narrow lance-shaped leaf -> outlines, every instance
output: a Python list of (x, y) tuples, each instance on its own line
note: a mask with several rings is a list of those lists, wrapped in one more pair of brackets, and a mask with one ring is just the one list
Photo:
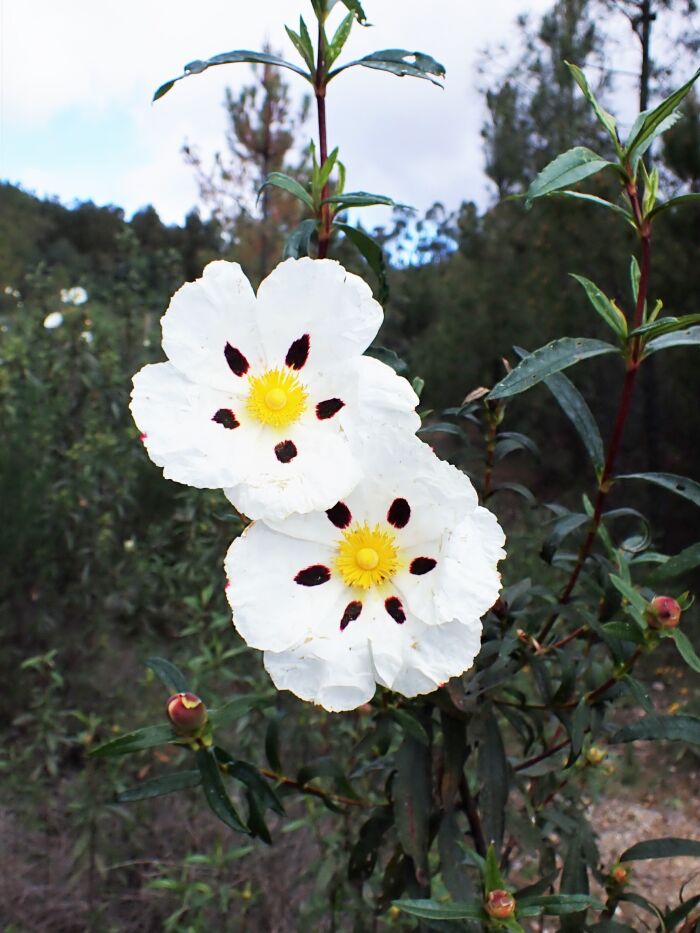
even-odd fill
[(183, 74), (162, 84), (154, 94), (153, 101), (160, 99), (173, 87), (176, 82), (192, 75), (199, 74), (211, 67), (225, 64), (242, 63), (258, 63), (269, 64), (289, 69), (310, 81), (312, 77), (301, 68), (276, 56), (263, 52), (244, 50), (237, 50), (232, 52), (221, 53), (207, 60), (196, 60), (185, 65)]
[(289, 27), (285, 26), (287, 34), (304, 61), (309, 69), (313, 71), (315, 66), (313, 49), (307, 30), (306, 37), (309, 40), (307, 45), (300, 26), (300, 33), (297, 33)]
[(603, 125), (610, 136), (618, 153), (621, 149), (617, 133), (616, 122), (613, 116), (600, 105), (592, 91), (584, 73), (577, 65), (564, 61), (571, 74), (586, 98), (591, 105), (600, 123)]
[(700, 325), (683, 330), (677, 331), (654, 338), (647, 343), (644, 350), (644, 356), (648, 356), (652, 353), (675, 347), (692, 346), (700, 346)]
[(354, 13), (351, 12), (342, 20), (326, 50), (325, 62), (328, 68), (333, 64), (340, 54), (349, 36), (355, 17)]
[(503, 839), (506, 806), (509, 794), (509, 771), (503, 742), (497, 720), (493, 713), (484, 713), (482, 718), (483, 730), (479, 743), (478, 773), (481, 784), (478, 799), (484, 833), (487, 843), (493, 843), (497, 851), (500, 851)]
[(427, 80), (436, 85), (442, 87), (441, 82), (436, 78), (444, 78), (445, 70), (443, 66), (430, 56), (420, 52), (401, 49), (385, 49), (371, 54), (341, 66), (328, 74), (328, 81), (348, 68), (358, 66), (386, 71), (401, 77), (406, 76), (411, 76)]
[(317, 222), (311, 218), (307, 218), (300, 223), (288, 236), (285, 242), (283, 253), (283, 258), (299, 258), (310, 255), (312, 240), (317, 228)]
[(344, 223), (334, 222), (334, 226), (343, 232), (354, 245), (365, 259), (377, 278), (379, 285), (378, 301), (382, 304), (386, 302), (388, 295), (388, 286), (386, 276), (386, 269), (382, 250), (378, 243), (363, 231)]
[(341, 0), (347, 9), (351, 11), (360, 25), (367, 25), (366, 18), (363, 8), (359, 0)]
[(667, 636), (675, 641), (678, 650), (686, 664), (695, 672), (700, 673), (700, 660), (686, 634), (678, 628), (669, 631)]
[(555, 915), (559, 916), (571, 913), (575, 913), (587, 908), (602, 909), (604, 905), (595, 897), (584, 894), (554, 894), (531, 897), (517, 898), (517, 911), (519, 916), (528, 917), (540, 914)]
[(632, 479), (642, 480), (657, 485), (686, 499), (696, 505), (700, 506), (700, 483), (692, 479), (674, 474), (658, 472), (627, 474), (617, 476), (615, 480)]
[(592, 413), (583, 396), (572, 382), (562, 372), (546, 378), (544, 382), (578, 433), (585, 446), (591, 461), (597, 474), (602, 472), (604, 464), (604, 448), (599, 429)]
[(669, 316), (646, 323), (630, 332), (629, 336), (645, 335), (648, 339), (653, 339), (659, 336), (686, 329), (691, 325), (700, 322), (700, 314), (690, 314), (679, 317)]
[(625, 148), (625, 155), (629, 158), (649, 139), (667, 118), (669, 118), (678, 105), (686, 96), (700, 75), (700, 69), (698, 69), (688, 82), (669, 96), (656, 107), (646, 112), (638, 125), (633, 126), (628, 143)]
[(488, 918), (481, 903), (476, 900), (469, 902), (442, 904), (436, 901), (428, 899), (422, 899), (411, 900), (407, 899), (394, 902), (394, 905), (404, 912), (422, 919), (433, 920), (451, 920), (470, 919), (486, 921)]
[(583, 192), (567, 190), (557, 190), (550, 193), (547, 197), (562, 198), (583, 201), (594, 205), (603, 207), (619, 215), (627, 222), (634, 227), (636, 227), (633, 214), (620, 205), (597, 196)]
[(556, 158), (545, 167), (530, 185), (526, 197), (526, 205), (530, 204), (535, 199), (552, 193), (560, 189), (566, 188), (588, 177), (593, 175), (614, 164), (606, 160), (586, 147), (574, 147)]
[(700, 193), (690, 193), (669, 199), (668, 201), (657, 204), (648, 216), (650, 220), (667, 209), (676, 207), (682, 204), (691, 204), (693, 203), (700, 204)]
[(619, 337), (624, 339), (627, 335), (627, 322), (623, 313), (602, 291), (597, 285), (585, 277), (572, 273), (571, 275), (583, 288), (592, 306), (605, 322)]
[(143, 728), (120, 736), (94, 749), (91, 754), (97, 756), (113, 756), (127, 754), (153, 747), (176, 742), (182, 740), (169, 724), (159, 724)]
[(429, 840), (429, 823), (432, 799), (430, 780), (430, 751), (424, 744), (407, 735), (396, 755), (396, 774), (393, 785), (393, 801), (397, 834), (404, 850), (413, 860), (417, 881), (422, 886), (427, 886), (429, 882), (427, 856)]
[(218, 818), (232, 829), (249, 835), (250, 832), (241, 819), (234, 807), (225, 788), (220, 770), (212, 748), (200, 748), (196, 754), (196, 760), (207, 802), (211, 810)]
[(201, 776), (199, 770), (188, 770), (168, 774), (145, 781), (120, 793), (117, 798), (119, 802), (124, 803), (153, 798), (197, 786), (201, 783)]
[(649, 715), (618, 730), (610, 740), (612, 744), (623, 743), (638, 740), (658, 740), (662, 739), (685, 742), (700, 745), (700, 718), (687, 714), (677, 714), (675, 715)]
[(323, 200), (322, 204), (329, 204), (338, 205), (340, 210), (349, 207), (359, 207), (379, 205), (384, 206), (397, 206), (395, 202), (389, 197), (362, 191), (356, 192), (349, 192), (331, 196)]
[(588, 338), (570, 338), (566, 337), (555, 340), (525, 357), (516, 368), (512, 371), (490, 391), (488, 398), (493, 400), (512, 396), (527, 390), (547, 378), (585, 359), (611, 353), (619, 353), (618, 348), (605, 342)]
[(700, 841), (673, 837), (665, 837), (660, 839), (646, 840), (634, 845), (623, 853), (620, 857), (621, 862), (662, 858), (689, 857), (700, 857)]
[(267, 177), (259, 189), (259, 194), (265, 188), (271, 186), (280, 188), (286, 191), (305, 204), (312, 210), (314, 209), (313, 200), (311, 196), (301, 184), (291, 177), (281, 172), (272, 172)]
[(167, 660), (159, 657), (151, 657), (146, 660), (145, 664), (161, 681), (168, 689), (175, 693), (182, 693), (190, 691), (186, 678), (176, 666)]
[(690, 546), (668, 560), (653, 571), (649, 582), (652, 584), (658, 581), (663, 581), (677, 578), (686, 575), (700, 565), (700, 542)]

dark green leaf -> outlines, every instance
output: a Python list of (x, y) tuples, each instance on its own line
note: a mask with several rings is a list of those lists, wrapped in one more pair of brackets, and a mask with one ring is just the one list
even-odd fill
[(303, 786), (318, 777), (328, 777), (332, 778), (337, 789), (346, 796), (354, 799), (358, 799), (356, 792), (349, 781), (343, 768), (334, 760), (326, 756), (322, 756), (299, 769), (297, 776), (298, 783)]
[(463, 830), (459, 827), (454, 810), (444, 813), (441, 819), (438, 834), (438, 849), (440, 860), (440, 872), (444, 883), (452, 898), (457, 901), (469, 901), (474, 895), (473, 883), (464, 865), (464, 858), (460, 843), (464, 840)]
[(187, 770), (164, 775), (143, 782), (118, 794), (117, 799), (121, 804), (165, 795), (185, 789), (197, 786), (201, 783), (201, 776), (199, 770)]
[(300, 17), (300, 28), (298, 34), (285, 25), (287, 34), (309, 69), (310, 73), (315, 70), (314, 52), (308, 31), (303, 20)]
[(690, 641), (683, 631), (677, 628), (668, 631), (668, 637), (674, 640), (680, 654), (687, 665), (696, 672), (700, 674), (700, 659), (696, 653)]
[(664, 919), (667, 931), (673, 931), (700, 903), (700, 893), (690, 898), (672, 910), (667, 912)]
[(394, 906), (413, 916), (429, 920), (450, 920), (473, 919), (486, 921), (488, 918), (480, 901), (475, 901), (464, 903), (442, 904), (430, 899), (420, 900), (408, 900), (394, 901)]
[(425, 729), (418, 719), (405, 710), (399, 709), (393, 709), (389, 711), (389, 715), (401, 728), (407, 736), (410, 735), (419, 742), (427, 746), (431, 742)]
[(214, 747), (214, 753), (218, 762), (223, 768), (225, 774), (242, 783), (249, 789), (253, 791), (264, 805), (280, 815), (284, 815), (284, 808), (279, 798), (272, 787), (256, 767), (247, 762), (236, 759), (225, 750), (219, 747)]
[(167, 660), (159, 657), (152, 657), (145, 660), (145, 665), (150, 668), (166, 687), (174, 693), (182, 693), (190, 691), (186, 678), (176, 666)]
[(674, 715), (648, 715), (634, 723), (625, 726), (616, 732), (610, 741), (614, 744), (640, 740), (658, 740), (662, 739), (682, 741), (700, 745), (700, 718), (691, 715), (681, 714)]
[(541, 913), (558, 916), (571, 913), (576, 913), (587, 908), (602, 909), (604, 905), (596, 898), (585, 894), (555, 894), (532, 897), (517, 898), (517, 912), (519, 916), (534, 916)]
[(689, 81), (669, 96), (656, 107), (641, 115), (642, 119), (637, 121), (630, 132), (630, 138), (625, 148), (625, 155), (630, 158), (635, 154), (635, 150), (639, 150), (647, 140), (653, 139), (656, 131), (661, 129), (664, 122), (671, 116), (678, 105), (686, 96), (700, 75), (700, 69), (698, 69)]
[(595, 283), (580, 275), (570, 274), (583, 287), (590, 302), (596, 311), (606, 323), (619, 337), (624, 339), (627, 335), (627, 322), (623, 314)]
[(654, 706), (644, 685), (627, 674), (622, 679), (622, 681), (636, 701), (647, 713), (654, 713)]
[(273, 704), (274, 696), (261, 696), (257, 694), (245, 694), (234, 698), (220, 707), (209, 711), (209, 718), (213, 728), (220, 728), (240, 718), (255, 709), (260, 710)]
[(603, 207), (616, 213), (633, 226), (635, 226), (633, 215), (623, 207), (613, 202), (608, 201), (600, 197), (583, 192), (567, 190), (558, 190), (550, 193), (549, 197), (579, 200)]
[(666, 562), (655, 568), (650, 578), (650, 584), (663, 581), (675, 579), (686, 575), (700, 565), (700, 543), (696, 543), (683, 550), (678, 554), (671, 557)]
[(689, 193), (668, 200), (657, 205), (648, 215), (650, 219), (667, 209), (675, 207), (686, 202), (695, 203), (700, 203), (700, 193)]
[(645, 640), (644, 633), (638, 625), (630, 621), (611, 621), (602, 626), (604, 632), (610, 636), (625, 641), (629, 641), (641, 645), (645, 644)]
[(648, 323), (636, 328), (630, 332), (629, 336), (645, 335), (649, 339), (669, 333), (673, 333), (679, 330), (688, 329), (689, 325), (697, 323), (700, 319), (700, 314), (690, 314), (679, 318), (671, 316), (664, 317)]
[(271, 172), (266, 178), (259, 190), (260, 193), (265, 188), (269, 186), (277, 187), (286, 191), (305, 204), (312, 210), (314, 210), (314, 204), (311, 196), (302, 185), (290, 176), (280, 172)]
[[(570, 840), (565, 856), (560, 886), (560, 894), (571, 895), (571, 894), (588, 895), (589, 891), (588, 869), (584, 852), (584, 827), (578, 826)], [(567, 917), (561, 924), (561, 930), (567, 933), (573, 933), (584, 929), (586, 912), (582, 910)]]
[(366, 16), (359, 0), (341, 0), (347, 9), (353, 13), (359, 24), (364, 25), (368, 25), (366, 22)]
[(495, 845), (491, 841), (488, 846), (487, 852), (484, 864), (484, 887), (487, 894), (494, 890), (502, 890), (505, 886), (505, 882), (501, 873)]
[(555, 522), (550, 533), (544, 543), (541, 550), (541, 556), (546, 562), (551, 563), (558, 549), (567, 536), (582, 526), (589, 524), (590, 520), (588, 515), (579, 513), (571, 513), (563, 516)]
[(328, 69), (333, 64), (340, 54), (349, 36), (356, 15), (352, 11), (342, 20), (335, 33), (326, 50), (325, 61)]
[(515, 493), (523, 498), (532, 506), (536, 506), (536, 498), (529, 489), (522, 484), (510, 482), (502, 482), (493, 485), (491, 490), (492, 495), (499, 492), (508, 491)]
[(287, 237), (283, 253), (283, 258), (299, 258), (310, 255), (311, 250), (311, 241), (316, 231), (317, 223), (314, 219), (309, 218), (302, 221)]
[(621, 862), (662, 858), (689, 857), (700, 857), (700, 841), (671, 837), (642, 841), (634, 845), (623, 853), (620, 857)]
[(586, 147), (579, 146), (571, 149), (557, 157), (544, 168), (531, 184), (526, 194), (526, 205), (530, 205), (533, 200), (570, 186), (614, 164), (609, 162)]
[(386, 196), (359, 191), (360, 192), (349, 192), (331, 196), (323, 200), (322, 204), (330, 204), (337, 205), (339, 210), (343, 210), (349, 207), (359, 207), (379, 205), (388, 206), (396, 206), (395, 202), (390, 198)]
[(619, 142), (616, 127), (616, 122), (613, 116), (609, 113), (600, 105), (592, 91), (584, 73), (577, 65), (564, 61), (574, 79), (583, 93), (585, 97), (591, 105), (599, 121), (604, 127), (613, 141), (617, 150), (619, 151)]
[(587, 338), (560, 338), (535, 351), (522, 359), (518, 366), (494, 387), (487, 397), (491, 400), (509, 397), (527, 390), (541, 381), (585, 359), (611, 353), (620, 353), (617, 348), (603, 341)]
[(592, 711), (584, 695), (577, 705), (572, 716), (568, 731), (571, 742), (569, 757), (566, 764), (567, 768), (572, 766), (578, 758), (581, 752), (585, 733), (590, 724)]
[(251, 835), (256, 838), (259, 838), (268, 845), (272, 845), (272, 839), (256, 796), (249, 788), (246, 792), (246, 799), (248, 807), (248, 817), (247, 824)]
[(212, 749), (200, 748), (196, 754), (196, 760), (207, 802), (213, 813), (223, 822), (232, 829), (250, 835), (249, 831), (242, 821), (234, 807), (226, 791), (218, 764)]
[(645, 356), (658, 351), (681, 346), (696, 346), (700, 345), (700, 326), (690, 327), (690, 328), (661, 336), (649, 341), (646, 345), (644, 351)]
[(582, 440), (597, 473), (601, 473), (604, 465), (604, 449), (600, 432), (588, 405), (579, 391), (569, 379), (562, 372), (543, 379), (545, 384), (575, 428)]
[(143, 728), (120, 736), (94, 749), (91, 754), (97, 756), (112, 756), (126, 754), (157, 746), (176, 742), (181, 739), (169, 724), (160, 724)]
[(657, 472), (626, 474), (615, 477), (616, 480), (627, 479), (640, 479), (671, 491), (695, 504), (700, 506), (700, 483), (694, 480), (674, 474)]
[(398, 375), (406, 372), (408, 368), (407, 363), (398, 356), (395, 351), (385, 347), (377, 346), (371, 346), (365, 351), (366, 355), (379, 360), (392, 368)]
[(332, 71), (328, 76), (330, 80), (342, 71), (350, 67), (359, 66), (386, 71), (401, 77), (410, 76), (425, 79), (438, 86), (443, 86), (436, 78), (445, 78), (445, 68), (431, 57), (421, 52), (413, 52), (403, 49), (386, 49), (378, 51), (346, 64)]
[(344, 223), (334, 222), (334, 226), (341, 230), (362, 255), (378, 279), (379, 287), (378, 299), (380, 303), (385, 303), (388, 297), (388, 289), (384, 257), (380, 245), (371, 237), (362, 230)]
[(299, 67), (276, 56), (263, 52), (244, 50), (237, 50), (225, 53), (221, 53), (207, 60), (196, 60), (185, 65), (184, 74), (161, 85), (154, 94), (153, 101), (157, 100), (164, 96), (174, 85), (178, 81), (189, 76), (202, 73), (209, 68), (218, 65), (247, 62), (269, 64), (289, 69), (310, 81), (310, 75)]
[(427, 886), (429, 882), (427, 855), (429, 839), (429, 823), (432, 805), (432, 798), (430, 776), (430, 749), (414, 738), (407, 736), (398, 750), (396, 756), (396, 774), (393, 785), (393, 803), (397, 834), (405, 853), (412, 857), (415, 869), (416, 877), (420, 885)]
[(364, 881), (370, 878), (374, 870), (379, 853), (379, 849), (387, 832), (393, 824), (393, 817), (389, 806), (376, 809), (360, 829), (359, 838), (351, 850), (348, 868), (348, 874), (351, 881)]
[(482, 719), (483, 731), (479, 738), (478, 771), (480, 786), (478, 800), (485, 840), (495, 845), (496, 850), (500, 852), (504, 830), (505, 811), (509, 793), (509, 770), (504, 747), (497, 719), (491, 712), (484, 712)]
[(417, 432), (420, 435), (439, 433), (450, 434), (459, 437), (463, 442), (467, 440), (466, 432), (458, 425), (448, 422), (434, 422), (423, 425)]

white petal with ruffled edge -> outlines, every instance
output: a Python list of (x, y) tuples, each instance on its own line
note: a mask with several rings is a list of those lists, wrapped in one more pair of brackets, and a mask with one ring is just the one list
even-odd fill
[[(262, 284), (256, 297), (238, 264), (218, 261), (206, 266), (202, 278), (179, 289), (162, 320), (163, 344), (171, 362), (149, 366), (135, 377), (131, 408), (151, 458), (162, 467), (167, 478), (198, 487), (224, 488), (230, 501), (248, 517), (277, 520), (291, 514), (327, 509), (348, 493), (359, 481), (361, 449), (367, 438), (391, 425), (413, 433), (418, 427), (417, 398), (407, 381), (378, 361), (360, 356), (377, 332), (383, 313), (365, 282), (332, 260), (286, 260)], [(273, 370), (295, 378), (305, 395), (300, 411), (285, 424), (267, 423), (248, 402), (252, 391)]]
[[(333, 710), (348, 709), (367, 698), (370, 680), (410, 696), (430, 691), (470, 667), (480, 647), (481, 617), (497, 599), (501, 584), (496, 564), (504, 557), (503, 532), (491, 512), (478, 506), (471, 482), (462, 472), (439, 460), (425, 444), (400, 432), (387, 431), (381, 442), (366, 448), (363, 464), (367, 477), (344, 499), (326, 512), (295, 515), (276, 521), (257, 522), (231, 546), (226, 563), (228, 578), (241, 580), (242, 592), (233, 585), (227, 590), (237, 628), (249, 644), (266, 651), (265, 664), (277, 685)], [(391, 579), (366, 589), (347, 585), (336, 563), (343, 532), (363, 523), (389, 532), (393, 536), (401, 564)], [(354, 692), (350, 673), (359, 680)]]

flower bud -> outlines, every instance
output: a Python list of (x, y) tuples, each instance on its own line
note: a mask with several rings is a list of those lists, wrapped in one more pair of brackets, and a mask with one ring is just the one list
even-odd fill
[(196, 735), (206, 723), (208, 718), (207, 710), (201, 699), (192, 692), (177, 693), (168, 699), (166, 708), (167, 714), (176, 732), (181, 735)]
[(610, 871), (610, 878), (617, 884), (621, 886), (626, 884), (629, 880), (630, 872), (628, 868), (618, 862), (614, 865), (612, 867)]
[(590, 765), (595, 766), (601, 764), (606, 757), (607, 753), (605, 750), (595, 745), (591, 745), (586, 754), (586, 760)]
[(646, 615), (646, 619), (650, 628), (655, 629), (670, 629), (674, 628), (679, 624), (681, 613), (681, 608), (677, 600), (672, 597), (666, 596), (656, 596), (651, 600)]
[(498, 919), (507, 919), (514, 914), (516, 907), (516, 900), (510, 892), (501, 889), (491, 891), (486, 898), (485, 907), (486, 912), (492, 917)]

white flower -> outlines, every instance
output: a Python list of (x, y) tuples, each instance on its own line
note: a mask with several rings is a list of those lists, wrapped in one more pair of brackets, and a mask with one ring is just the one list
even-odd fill
[(59, 312), (51, 312), (44, 318), (43, 326), (47, 329), (55, 329), (61, 326), (64, 321), (63, 315)]
[(92, 344), (94, 341), (94, 336), (92, 332), (88, 330), (85, 330), (81, 332), (80, 336), (83, 341), (88, 344)]
[(185, 285), (175, 294), (162, 320), (163, 346), (170, 362), (146, 366), (135, 376), (131, 408), (149, 454), (167, 478), (201, 488), (223, 488), (235, 506), (248, 516), (280, 518), (291, 513), (327, 508), (355, 487), (361, 476), (355, 451), (366, 435), (393, 423), (411, 434), (418, 428), (417, 397), (407, 382), (378, 360), (362, 356), (382, 322), (382, 310), (365, 282), (331, 260), (290, 259), (279, 265), (262, 283), (256, 296), (238, 264), (222, 261), (210, 263), (199, 280)]
[(236, 628), (250, 646), (264, 650), (264, 663), (276, 686), (335, 711), (351, 709), (371, 699), (377, 683), (408, 696), (427, 693), (471, 666), (480, 646), (482, 615), (494, 604), (501, 586), (497, 562), (504, 557), (504, 535), (493, 513), (479, 506), (471, 482), (462, 472), (439, 459), (415, 437), (387, 432), (383, 439), (367, 447), (366, 478), (348, 496), (327, 511), (253, 523), (230, 547), (226, 560), (227, 592)]
[(78, 306), (87, 302), (88, 298), (88, 293), (83, 287), (75, 286), (68, 289), (61, 289), (60, 295), (62, 303)]

